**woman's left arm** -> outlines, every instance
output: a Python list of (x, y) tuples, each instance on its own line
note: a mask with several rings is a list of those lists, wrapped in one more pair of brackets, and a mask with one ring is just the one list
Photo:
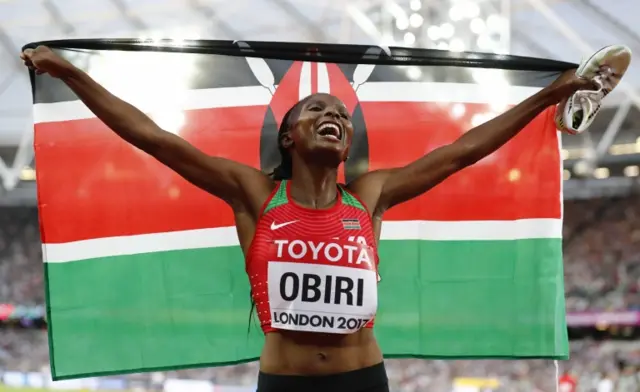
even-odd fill
[(384, 211), (393, 206), (419, 196), (458, 171), (476, 162), (495, 151), (520, 132), (523, 128), (548, 107), (558, 103), (578, 90), (595, 88), (591, 81), (577, 77), (574, 70), (568, 70), (549, 86), (541, 90), (511, 109), (489, 121), (467, 132), (453, 143), (437, 148), (415, 161), (401, 168), (379, 170), (368, 173), (349, 184), (350, 190), (359, 195), (374, 216), (381, 216)]

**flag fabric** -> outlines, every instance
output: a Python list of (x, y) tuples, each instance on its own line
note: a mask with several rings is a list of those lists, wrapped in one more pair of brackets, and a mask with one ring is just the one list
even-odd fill
[[(118, 138), (80, 102), (63, 83), (48, 76), (32, 76), (39, 213), (43, 246), (52, 373), (54, 379), (238, 363), (258, 358), (264, 337), (255, 321), (249, 325), (250, 303), (249, 286), (230, 208), (220, 200), (192, 186), (152, 158)], [(278, 165), (277, 128), (285, 112), (302, 97), (315, 92), (328, 92), (341, 98), (352, 113), (356, 130), (350, 158), (340, 172), (340, 181), (349, 181), (366, 171), (404, 165), (445, 144), (536, 92), (568, 65), (535, 59), (454, 54), (436, 51), (392, 49), (390, 55), (374, 48), (327, 45), (313, 52), (301, 44), (225, 44), (223, 51), (198, 41), (179, 54), (99, 41), (57, 42), (48, 44), (115, 94), (150, 114), (165, 130), (175, 132), (208, 154), (229, 158), (267, 171)], [(423, 196), (389, 210), (384, 217), (379, 248), (380, 263), (379, 308), (375, 331), (386, 357), (455, 358), (567, 358), (568, 350), (562, 270), (562, 194), (560, 140), (549, 108), (500, 150), (446, 180)], [(344, 229), (357, 228), (361, 223), (345, 218)]]

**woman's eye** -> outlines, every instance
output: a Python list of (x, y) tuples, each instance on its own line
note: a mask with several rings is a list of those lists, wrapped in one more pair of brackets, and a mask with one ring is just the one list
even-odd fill
[(323, 109), (318, 106), (312, 106), (314, 107), (310, 107), (309, 110), (314, 111), (320, 111)]

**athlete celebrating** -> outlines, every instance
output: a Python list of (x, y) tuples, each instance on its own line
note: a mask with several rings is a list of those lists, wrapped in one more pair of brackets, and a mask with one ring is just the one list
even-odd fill
[(469, 131), (452, 144), (440, 147), (406, 166), (368, 172), (345, 186), (337, 183), (338, 167), (347, 159), (353, 134), (351, 118), (344, 104), (336, 97), (326, 94), (315, 94), (300, 101), (286, 114), (279, 131), (278, 146), (282, 156), (282, 163), (271, 175), (230, 160), (208, 156), (178, 136), (161, 129), (144, 113), (113, 95), (86, 74), (44, 46), (24, 51), (21, 56), (26, 65), (40, 74), (46, 73), (63, 81), (95, 115), (124, 140), (146, 152), (198, 187), (223, 200), (233, 209), (240, 243), (245, 256), (252, 297), (266, 338), (260, 361), (258, 392), (319, 391), (350, 392), (388, 392), (389, 388), (381, 351), (372, 331), (377, 305), (377, 247), (383, 214), (393, 206), (419, 196), (451, 175), (490, 154), (508, 141), (545, 109), (567, 99), (579, 90), (600, 91), (622, 75), (609, 71), (599, 83), (572, 70), (566, 72), (550, 85), (503, 114)]

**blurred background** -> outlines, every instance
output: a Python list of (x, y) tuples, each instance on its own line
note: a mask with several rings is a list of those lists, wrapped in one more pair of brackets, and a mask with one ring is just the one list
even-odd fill
[[(39, 237), (32, 141), (33, 132), (29, 78), (17, 57), (21, 46), (28, 42), (54, 39), (126, 37), (190, 39), (228, 39), (373, 44), (524, 55), (575, 62), (606, 44), (624, 43), (640, 54), (640, 3), (636, 0), (367, 0), (234, 0), (0, 0), (0, 391), (53, 389), (60, 390), (189, 390), (241, 392), (254, 391), (258, 364), (58, 382), (50, 382), (44, 304), (42, 257)], [(583, 135), (563, 137), (565, 215), (564, 242), (566, 296), (572, 359), (555, 367), (552, 361), (450, 361), (388, 360), (387, 365), (393, 391), (477, 392), (488, 391), (555, 391), (559, 375), (562, 391), (626, 392), (640, 391), (640, 201), (638, 197), (640, 166), (640, 73), (637, 60), (625, 77), (623, 85), (610, 95), (591, 130)], [(410, 67), (405, 70), (409, 78), (422, 81), (429, 77)], [(488, 117), (479, 116), (473, 121), (478, 125)]]

